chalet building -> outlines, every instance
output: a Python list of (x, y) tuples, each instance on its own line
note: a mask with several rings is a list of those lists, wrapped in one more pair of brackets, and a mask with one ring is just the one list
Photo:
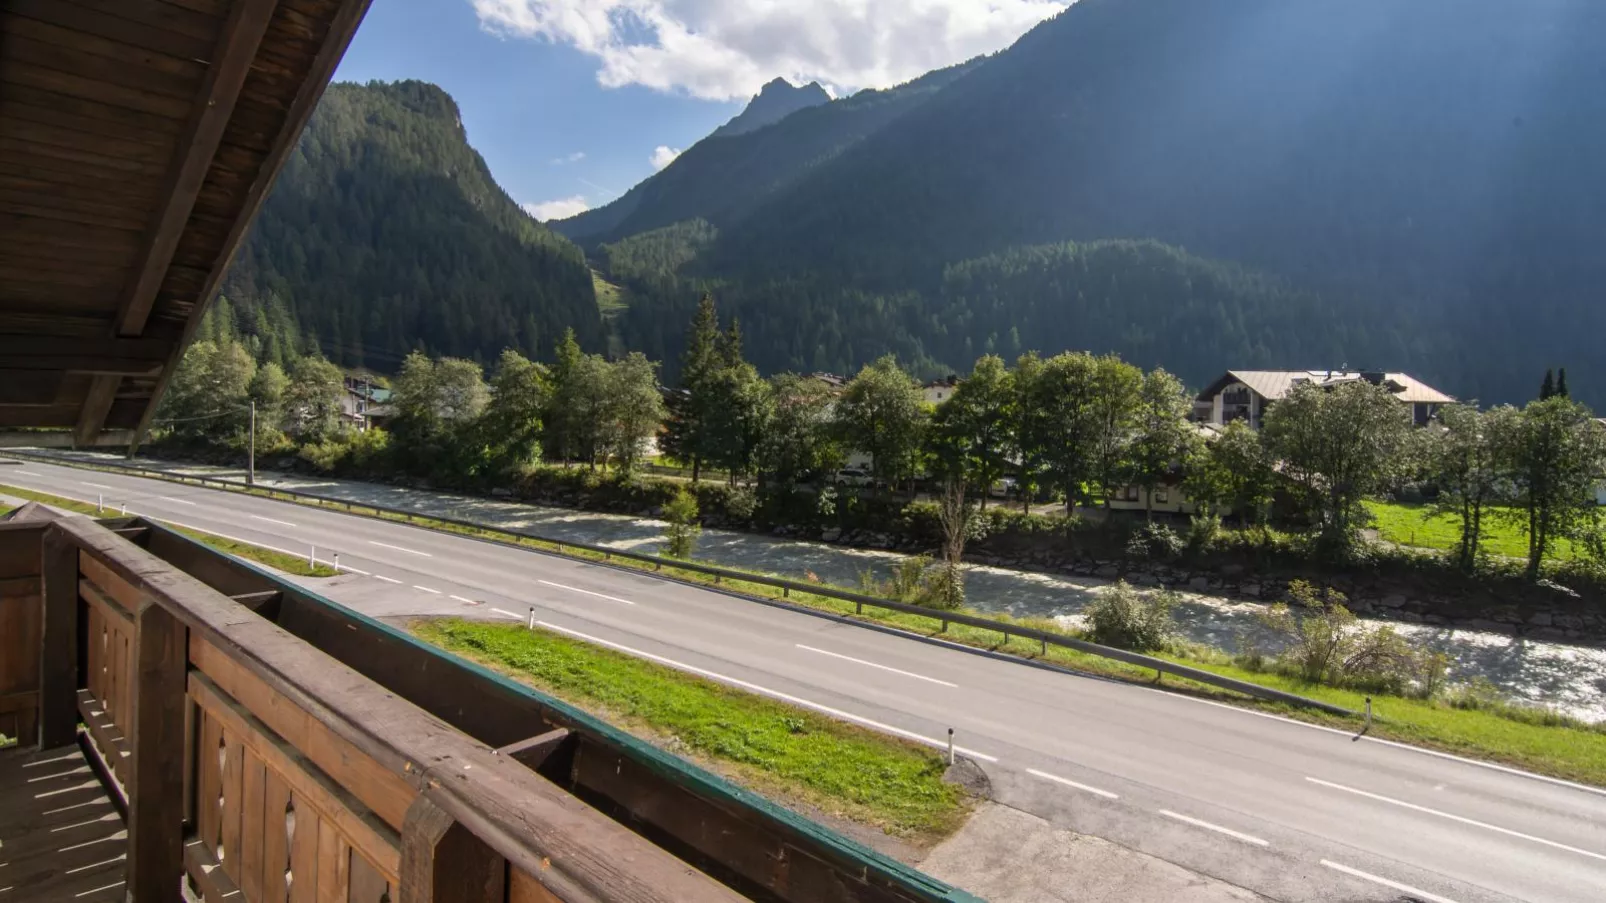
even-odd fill
[(1308, 383), (1324, 387), (1331, 387), (1362, 380), (1387, 387), (1402, 404), (1409, 406), (1413, 423), (1420, 426), (1429, 423), (1442, 406), (1455, 403), (1456, 399), (1407, 374), (1394, 372), (1333, 370), (1284, 371), (1279, 370), (1231, 370), (1213, 382), (1195, 398), (1194, 418), (1199, 422), (1222, 426), (1241, 420), (1257, 431), (1262, 425), (1265, 411), (1299, 385)]

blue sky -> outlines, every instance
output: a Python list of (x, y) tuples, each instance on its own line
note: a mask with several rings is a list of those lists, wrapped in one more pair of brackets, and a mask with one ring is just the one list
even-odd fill
[(781, 5), (769, 0), (375, 0), (336, 75), (347, 81), (422, 79), (443, 86), (459, 103), (468, 135), (508, 194), (540, 216), (565, 215), (612, 200), (737, 113), (763, 83), (779, 75), (799, 84), (816, 79), (838, 94), (896, 84), (938, 67), (1003, 48), (1038, 21), (1063, 9), (1069, 0), (795, 0)]

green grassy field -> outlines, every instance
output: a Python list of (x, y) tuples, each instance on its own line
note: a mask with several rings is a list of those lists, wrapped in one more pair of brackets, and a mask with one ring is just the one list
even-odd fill
[(941, 780), (946, 765), (937, 751), (786, 704), (546, 631), (452, 619), (415, 621), (410, 627), (417, 636), (446, 650), (471, 658), (637, 733), (645, 733), (682, 750), (756, 790), (798, 800), (817, 808), (924, 844), (957, 830), (970, 806), (962, 789)]
[(604, 318), (611, 318), (624, 310), (629, 304), (628, 294), (625, 289), (604, 279), (600, 274), (591, 270), (593, 284), (599, 310)]
[[(326, 565), (309, 566), (306, 559), (253, 545), (174, 525), (168, 525), (170, 529), (190, 537), (216, 550), (265, 565), (283, 572), (300, 576), (333, 577), (339, 573)], [(37, 502), (62, 510), (95, 517), (108, 516), (116, 512), (99, 513), (94, 505), (58, 496), (0, 484), (0, 494)]]
[[(1383, 540), (1400, 545), (1441, 550), (1453, 550), (1460, 543), (1461, 516), (1451, 513), (1437, 513), (1428, 505), (1367, 501), (1366, 505)], [(1485, 514), (1482, 546), (1488, 554), (1521, 559), (1528, 555), (1528, 534), (1518, 519), (1502, 516), (1499, 510)], [(1574, 557), (1574, 548), (1570, 542), (1564, 539), (1556, 541), (1549, 557), (1559, 561)]]

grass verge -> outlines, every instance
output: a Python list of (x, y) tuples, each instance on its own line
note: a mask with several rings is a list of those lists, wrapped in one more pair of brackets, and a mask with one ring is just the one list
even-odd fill
[[(1373, 517), (1381, 539), (1398, 545), (1447, 551), (1457, 548), (1461, 538), (1462, 519), (1456, 513), (1435, 511), (1431, 505), (1392, 502), (1368, 501), (1364, 504)], [(1528, 556), (1528, 535), (1518, 520), (1510, 519), (1510, 509), (1496, 509), (1486, 513), (1482, 533), (1482, 547), (1487, 553), (1502, 557), (1524, 559)], [(1563, 538), (1555, 541), (1548, 559), (1559, 561), (1577, 557), (1571, 542)]]
[[(306, 559), (254, 545), (175, 525), (168, 524), (169, 528), (216, 550), (265, 565), (283, 572), (299, 576), (332, 577), (338, 574), (337, 570), (324, 565), (309, 566)], [(94, 505), (67, 498), (7, 485), (0, 484), (0, 494), (37, 502), (62, 510), (95, 517), (105, 517)]]
[(942, 781), (945, 766), (938, 751), (838, 721), (816, 713), (543, 630), (454, 619), (414, 621), (409, 628), (421, 639), (499, 670), (636, 733), (650, 733), (764, 793), (797, 799), (819, 809), (919, 843), (931, 843), (961, 826), (970, 805), (962, 789)]
[[(1582, 725), (1541, 709), (1513, 706), (1461, 708), (1444, 701), (1372, 695), (1376, 720), (1369, 735), (1509, 765), (1597, 786), (1606, 786), (1606, 726)], [(1155, 684), (1157, 675), (1146, 669), (1060, 647), (1042, 647), (1018, 636), (1005, 641), (999, 633), (955, 624), (942, 631), (936, 617), (867, 609), (860, 614), (852, 602), (801, 592), (784, 595), (780, 589), (739, 580), (721, 580), (696, 572), (613, 558), (607, 564), (760, 599), (775, 600), (810, 609), (1089, 674), (1136, 683)], [(604, 561), (602, 554), (492, 528), (468, 527), (420, 515), (398, 515), (355, 504), (321, 502), (256, 487), (234, 486), (231, 490), (498, 542), (585, 561)], [(1173, 660), (1217, 673), (1360, 710), (1366, 693), (1305, 683), (1278, 674), (1252, 671), (1236, 666), (1221, 655), (1169, 656)], [(1163, 681), (1166, 689), (1318, 724), (1360, 731), (1359, 720), (1245, 697), (1205, 685), (1169, 677)], [(1048, 619), (1018, 619), (996, 613), (968, 611), (998, 621), (1076, 635)], [(118, 469), (79, 464), (87, 469)]]

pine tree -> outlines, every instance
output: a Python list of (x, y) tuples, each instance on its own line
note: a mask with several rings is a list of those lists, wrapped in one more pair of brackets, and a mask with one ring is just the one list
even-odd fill
[(1570, 392), (1568, 388), (1567, 381), (1566, 368), (1562, 367), (1558, 372), (1558, 377), (1555, 389), (1555, 395), (1562, 398), (1570, 398)]
[(718, 437), (713, 435), (711, 425), (718, 413), (715, 386), (719, 373), (723, 368), (726, 339), (720, 335), (717, 313), (712, 295), (704, 292), (687, 337), (680, 375), (681, 397), (674, 406), (673, 415), (666, 428), (665, 450), (670, 454), (691, 464), (694, 484), (700, 480), (702, 465), (717, 454)]
[(1542, 401), (1550, 399), (1556, 395), (1556, 391), (1553, 371), (1547, 368), (1544, 377), (1540, 391), (1538, 400)]

